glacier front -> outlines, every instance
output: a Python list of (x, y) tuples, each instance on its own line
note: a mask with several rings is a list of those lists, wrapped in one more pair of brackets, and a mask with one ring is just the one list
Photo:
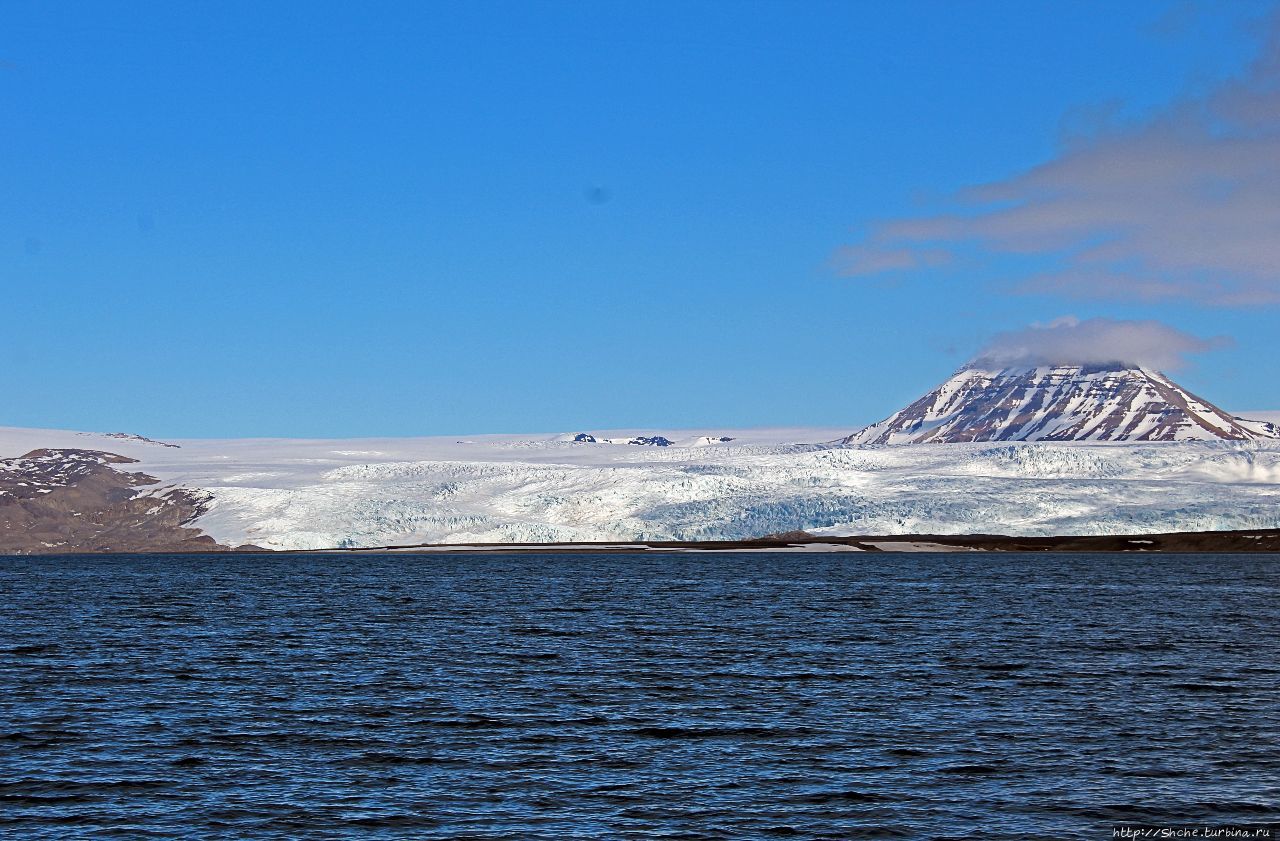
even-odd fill
[(1280, 527), (1280, 441), (1131, 443), (1043, 442), (846, 446), (816, 443), (840, 438), (838, 430), (661, 432), (671, 446), (638, 446), (620, 442), (658, 434), (642, 430), (593, 435), (594, 443), (563, 435), (341, 440), (189, 440), (167, 446), (137, 438), (41, 430), (0, 429), (0, 455), (18, 455), (38, 447), (73, 447), (119, 453), (139, 461), (130, 467), (162, 480), (139, 493), (159, 495), (178, 486), (208, 493), (208, 508), (192, 525), (228, 546), (249, 543), (276, 550), (442, 543), (741, 539), (797, 530), (823, 535), (1003, 533), (1011, 535), (1112, 534)]

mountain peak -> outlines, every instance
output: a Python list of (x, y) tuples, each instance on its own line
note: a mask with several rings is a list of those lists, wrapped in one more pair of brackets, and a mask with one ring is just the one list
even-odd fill
[(1017, 366), (1003, 367), (980, 359), (961, 368), (942, 385), (894, 415), (844, 439), (845, 444), (952, 443), (995, 441), (1132, 441), (1251, 440), (1280, 438), (1280, 429), (1273, 424), (1238, 419), (1177, 385), (1162, 373), (1147, 368), (1116, 363), (1109, 364)]

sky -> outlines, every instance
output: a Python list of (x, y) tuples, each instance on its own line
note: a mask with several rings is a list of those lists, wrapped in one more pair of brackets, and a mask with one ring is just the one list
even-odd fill
[(1280, 51), (1275, 4), (1158, 2), (518, 3), (48, 3), (3, 1), (0, 49), (0, 425), (134, 432), (159, 437), (319, 437), (777, 426), (859, 426), (882, 418), (934, 386), (971, 358), (1050, 331), (1057, 347), (1141, 349), (1193, 391), (1233, 411), (1280, 407)]

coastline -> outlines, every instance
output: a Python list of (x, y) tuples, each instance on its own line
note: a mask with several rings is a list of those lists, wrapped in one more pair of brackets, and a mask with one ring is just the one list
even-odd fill
[(388, 552), (456, 553), (464, 552), (527, 553), (700, 552), (784, 551), (943, 552), (1109, 552), (1180, 553), (1280, 553), (1280, 529), (1254, 530), (1113, 535), (1022, 537), (995, 534), (952, 535), (895, 535), (834, 537), (810, 535), (779, 535), (739, 541), (662, 541), (513, 544), (494, 543), (393, 545), (380, 547), (307, 550), (283, 550), (272, 554), (374, 554)]

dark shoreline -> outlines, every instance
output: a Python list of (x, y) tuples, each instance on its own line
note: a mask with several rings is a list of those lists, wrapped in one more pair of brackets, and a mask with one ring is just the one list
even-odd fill
[(496, 552), (589, 553), (610, 552), (769, 551), (818, 551), (827, 546), (874, 552), (950, 551), (1015, 552), (1134, 552), (1159, 553), (1280, 553), (1280, 529), (1159, 533), (1127, 535), (1023, 537), (992, 534), (958, 535), (906, 535), (827, 537), (798, 533), (735, 541), (675, 541), (593, 542), (530, 544), (479, 543), (475, 544), (412, 544), (348, 549), (282, 550), (278, 554), (341, 554), (421, 551), (433, 553)]
[(682, 541), (612, 541), (557, 543), (399, 544), (369, 547), (275, 550), (252, 545), (229, 548), (199, 539), (161, 548), (124, 549), (76, 549), (57, 551), (16, 551), (0, 547), (0, 556), (158, 555), (227, 554), (293, 555), (412, 554), (478, 554), (528, 553), (555, 554), (740, 552), (823, 552), (858, 551), (879, 553), (944, 552), (1103, 553), (1190, 554), (1280, 554), (1280, 529), (1158, 533), (1123, 535), (1023, 537), (996, 534), (942, 535), (929, 534), (825, 537), (798, 533), (744, 540)]

